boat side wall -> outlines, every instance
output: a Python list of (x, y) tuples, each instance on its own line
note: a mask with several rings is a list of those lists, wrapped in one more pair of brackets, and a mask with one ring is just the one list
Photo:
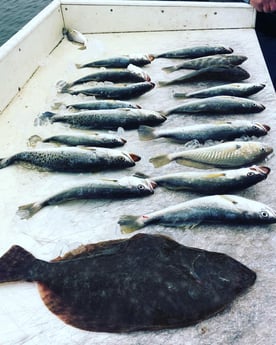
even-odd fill
[(4, 109), (11, 101), (37, 69), (62, 38), (62, 34), (63, 20), (60, 5), (60, 1), (54, 1), (42, 11), (27, 24), (0, 48), (0, 73), (3, 85), (1, 89), (0, 98), (0, 114)]
[(242, 3), (192, 2), (166, 1), (78, 1), (62, 0), (61, 4), (65, 22), (68, 27), (73, 27), (83, 33), (131, 32), (148, 31), (161, 31), (184, 30), (224, 29), (255, 28), (255, 11), (250, 5)]

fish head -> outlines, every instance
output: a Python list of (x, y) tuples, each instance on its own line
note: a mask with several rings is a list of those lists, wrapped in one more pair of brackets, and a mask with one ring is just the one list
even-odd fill
[(273, 152), (273, 148), (270, 146), (266, 144), (262, 143), (260, 143), (259, 151), (260, 151), (262, 157), (266, 157), (267, 156)]
[(270, 127), (268, 125), (259, 123), (258, 122), (254, 122), (253, 124), (252, 122), (252, 129), (254, 133), (255, 137), (256, 135), (257, 137), (266, 135), (270, 130)]
[(135, 195), (140, 196), (138, 195), (143, 196), (150, 195), (154, 193), (154, 188), (156, 188), (157, 184), (157, 183), (153, 181), (148, 178), (143, 178), (135, 176), (126, 176), (128, 177), (124, 177), (119, 180), (119, 184), (122, 185), (126, 186), (131, 190), (132, 190)]

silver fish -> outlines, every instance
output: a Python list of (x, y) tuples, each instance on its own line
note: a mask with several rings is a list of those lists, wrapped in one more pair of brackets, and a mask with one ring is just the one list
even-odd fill
[(180, 84), (188, 82), (209, 81), (220, 81), (239, 82), (243, 80), (247, 79), (251, 76), (247, 71), (242, 68), (238, 66), (212, 66), (204, 68), (191, 72), (179, 77), (166, 81), (159, 81), (159, 85), (162, 86), (177, 84)]
[(128, 68), (122, 69), (112, 69), (100, 70), (91, 74), (85, 76), (74, 81), (70, 83), (64, 81), (60, 81), (57, 83), (57, 87), (60, 91), (64, 88), (69, 88), (76, 85), (87, 83), (92, 81), (99, 82), (109, 81), (115, 83), (131, 83), (142, 82), (151, 80), (150, 76), (144, 71), (136, 66), (129, 65)]
[(31, 137), (29, 139), (30, 146), (35, 146), (39, 142), (43, 142), (47, 143), (49, 142), (59, 144), (64, 144), (70, 146), (91, 146), (111, 148), (122, 146), (126, 143), (126, 140), (117, 135), (109, 133), (98, 133), (94, 133), (86, 134), (75, 133), (70, 134), (63, 134), (55, 135), (45, 138), (44, 139), (37, 135), (34, 135)]
[(153, 126), (157, 125), (165, 121), (166, 117), (158, 112), (145, 109), (139, 109), (117, 108), (119, 109), (85, 111), (67, 114), (56, 114), (52, 112), (46, 112), (40, 115), (37, 121), (42, 124), (46, 121), (50, 121), (51, 123), (58, 122), (69, 124), (73, 127), (79, 128), (98, 129), (116, 129), (121, 126), (125, 129), (134, 129), (143, 124)]
[(163, 113), (167, 116), (173, 113), (193, 113), (206, 114), (210, 113), (215, 114), (236, 114), (257, 113), (262, 111), (266, 108), (264, 105), (256, 101), (249, 99), (241, 97), (227, 96), (215, 96), (202, 99), (187, 101), (181, 104), (166, 110)]
[(91, 180), (91, 182), (84, 184), (80, 184), (57, 193), (43, 200), (20, 206), (17, 213), (22, 219), (27, 219), (31, 217), (43, 208), (47, 206), (58, 205), (72, 200), (93, 199), (122, 199), (127, 198), (142, 197), (150, 195), (154, 193), (154, 188), (156, 187), (156, 183), (147, 179), (143, 179), (132, 176), (128, 177), (124, 177), (120, 179), (105, 179)]
[(250, 167), (230, 170), (206, 172), (191, 171), (187, 172), (172, 173), (151, 178), (158, 185), (170, 190), (184, 191), (188, 191), (205, 194), (223, 194), (247, 188), (265, 180), (270, 172), (270, 168), (263, 166), (254, 166), (256, 165)]
[(96, 60), (85, 64), (76, 64), (77, 69), (78, 68), (95, 67), (118, 68), (125, 68), (129, 66), (130, 64), (141, 67), (145, 65), (150, 64), (154, 59), (153, 55), (148, 54), (150, 55), (132, 56), (127, 55), (117, 56), (100, 60)]
[(65, 86), (60, 89), (59, 92), (64, 93), (68, 93), (72, 95), (76, 95), (81, 94), (88, 96), (93, 96), (98, 99), (118, 99), (118, 100), (134, 98), (138, 97), (150, 91), (154, 88), (155, 84), (151, 82), (145, 81), (147, 82), (142, 82), (123, 85), (118, 86), (114, 85), (108, 85), (106, 84), (102, 85), (98, 85), (85, 89), (75, 90), (65, 87)]
[(260, 202), (234, 195), (224, 195), (215, 195), (202, 197), (194, 199), (157, 211), (139, 216), (127, 215), (120, 216), (119, 222), (122, 232), (129, 233), (145, 227), (152, 224), (156, 224), (169, 227), (177, 227), (181, 228), (194, 227), (202, 223), (216, 223), (220, 222), (224, 224), (230, 223), (231, 224), (270, 224), (276, 222), (276, 212), (268, 206)]
[(195, 139), (200, 142), (204, 142), (208, 140), (219, 140), (228, 141), (245, 136), (254, 136), (258, 137), (266, 135), (271, 128), (267, 125), (256, 122), (241, 120), (237, 120), (235, 121), (225, 121), (210, 123), (198, 124), (175, 128), (167, 129), (157, 129), (147, 126), (141, 126), (138, 128), (138, 132), (140, 140), (149, 140), (163, 137), (178, 142), (185, 143)]
[(140, 161), (140, 157), (132, 153), (128, 153), (113, 149), (103, 148), (94, 148), (84, 149), (78, 148), (64, 147), (62, 148), (52, 148), (23, 151), (6, 158), (0, 159), (0, 169), (16, 163), (26, 163), (40, 167), (44, 169), (62, 172), (90, 172), (108, 169), (120, 169), (134, 166), (136, 161)]
[(222, 46), (212, 46), (204, 45), (202, 46), (195, 46), (186, 48), (182, 48), (157, 54), (151, 54), (156, 58), (196, 58), (210, 55), (223, 54), (229, 54), (233, 52), (233, 49), (231, 48), (226, 47)]
[(190, 166), (202, 169), (217, 167), (222, 168), (237, 168), (250, 165), (258, 162), (264, 160), (267, 156), (273, 152), (273, 148), (266, 144), (254, 141), (233, 141), (219, 144), (208, 147), (198, 148), (159, 156), (151, 158), (150, 161), (155, 167), (160, 167), (169, 163), (174, 160), (179, 164)]
[(255, 94), (262, 90), (265, 86), (265, 84), (259, 83), (232, 83), (230, 84), (226, 84), (207, 88), (192, 92), (185, 93), (181, 92), (176, 92), (172, 95), (175, 97), (178, 98), (184, 97), (182, 98), (203, 98), (217, 96), (226, 95), (230, 96), (245, 97)]
[(83, 34), (78, 31), (74, 29), (69, 29), (63, 28), (63, 34), (66, 35), (69, 41), (75, 42), (81, 45), (82, 45), (83, 49), (86, 49), (87, 47), (87, 39)]
[(66, 105), (61, 102), (55, 102), (52, 108), (56, 109), (62, 106), (64, 106), (67, 108), (71, 108), (79, 110), (84, 110), (82, 109), (91, 110), (114, 109), (121, 108), (139, 108), (140, 110), (141, 106), (140, 105), (125, 101), (115, 100), (94, 100), (90, 101), (83, 102), (68, 104)]
[(247, 56), (229, 54), (231, 55), (220, 55), (208, 56), (186, 60), (179, 64), (165, 67), (164, 66), (163, 70), (170, 72), (176, 71), (182, 69), (192, 69), (196, 70), (212, 66), (233, 66), (242, 64), (243, 62), (247, 60)]

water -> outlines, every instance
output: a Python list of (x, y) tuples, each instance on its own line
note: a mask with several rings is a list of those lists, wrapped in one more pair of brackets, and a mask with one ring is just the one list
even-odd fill
[(0, 45), (2, 45), (12, 36), (21, 29), (24, 25), (44, 8), (52, 1), (50, 0), (1, 0), (0, 3)]

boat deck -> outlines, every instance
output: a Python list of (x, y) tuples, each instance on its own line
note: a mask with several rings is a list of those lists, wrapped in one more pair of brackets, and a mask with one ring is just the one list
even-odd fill
[[(138, 344), (183, 344), (183, 338), (187, 344), (274, 344), (276, 334), (274, 329), (276, 293), (275, 286), (275, 226), (248, 226), (200, 225), (195, 228), (185, 230), (152, 226), (141, 232), (166, 234), (185, 245), (228, 254), (257, 272), (257, 281), (249, 292), (239, 298), (223, 312), (192, 327), (154, 332), (139, 332), (128, 334), (89, 333), (66, 325), (48, 311), (40, 298), (35, 284), (25, 283), (6, 284), (1, 286), (0, 303), (0, 342), (5, 345), (24, 344), (100, 344), (112, 345), (116, 343), (132, 345)], [(210, 116), (171, 116), (163, 125), (170, 127), (216, 120), (251, 119), (271, 126), (271, 132), (260, 140), (276, 147), (275, 95), (254, 29), (244, 29), (204, 30), (104, 33), (87, 34), (88, 46), (87, 50), (79, 50), (78, 46), (65, 39), (44, 59), (40, 60), (40, 66), (0, 116), (0, 136), (1, 156), (5, 157), (29, 148), (28, 138), (34, 135), (47, 136), (78, 131), (60, 124), (36, 125), (35, 120), (40, 113), (53, 110), (53, 105), (59, 102), (66, 104), (94, 98), (57, 93), (56, 84), (59, 80), (72, 81), (84, 75), (92, 73), (92, 69), (76, 69), (75, 64), (123, 54), (140, 54), (155, 53), (183, 47), (206, 44), (232, 46), (235, 54), (246, 55), (249, 59), (242, 65), (251, 75), (249, 82), (259, 82), (267, 84), (264, 90), (250, 97), (266, 105), (266, 109), (259, 114)], [(80, 245), (130, 236), (121, 234), (117, 222), (121, 214), (143, 214), (199, 196), (193, 193), (172, 192), (159, 187), (151, 197), (121, 201), (76, 201), (57, 206), (46, 207), (29, 220), (21, 220), (16, 213), (18, 206), (42, 199), (73, 184), (88, 181), (92, 178), (105, 177), (117, 178), (137, 172), (152, 176), (172, 172), (194, 170), (173, 163), (156, 170), (148, 159), (159, 154), (183, 150), (182, 146), (162, 139), (151, 141), (140, 141), (136, 129), (122, 133), (127, 140), (123, 150), (140, 155), (143, 159), (130, 169), (89, 174), (70, 174), (46, 172), (33, 168), (17, 165), (0, 170), (0, 211), (1, 215), (0, 250), (3, 254), (12, 244), (19, 244), (41, 259), (50, 260)], [(182, 86), (158, 87), (158, 82), (169, 77), (161, 68), (178, 61), (166, 59), (157, 59), (144, 68), (156, 84), (155, 88), (147, 94), (131, 100), (146, 109), (163, 110), (182, 101), (171, 96), (174, 91), (188, 91), (205, 87), (211, 83), (188, 83)], [(276, 195), (273, 190), (276, 167), (275, 155), (261, 164), (271, 167), (271, 172), (267, 180), (239, 193), (239, 195), (276, 207)], [(38, 144), (38, 147), (47, 147), (51, 144)], [(64, 112), (62, 105), (56, 112)]]

